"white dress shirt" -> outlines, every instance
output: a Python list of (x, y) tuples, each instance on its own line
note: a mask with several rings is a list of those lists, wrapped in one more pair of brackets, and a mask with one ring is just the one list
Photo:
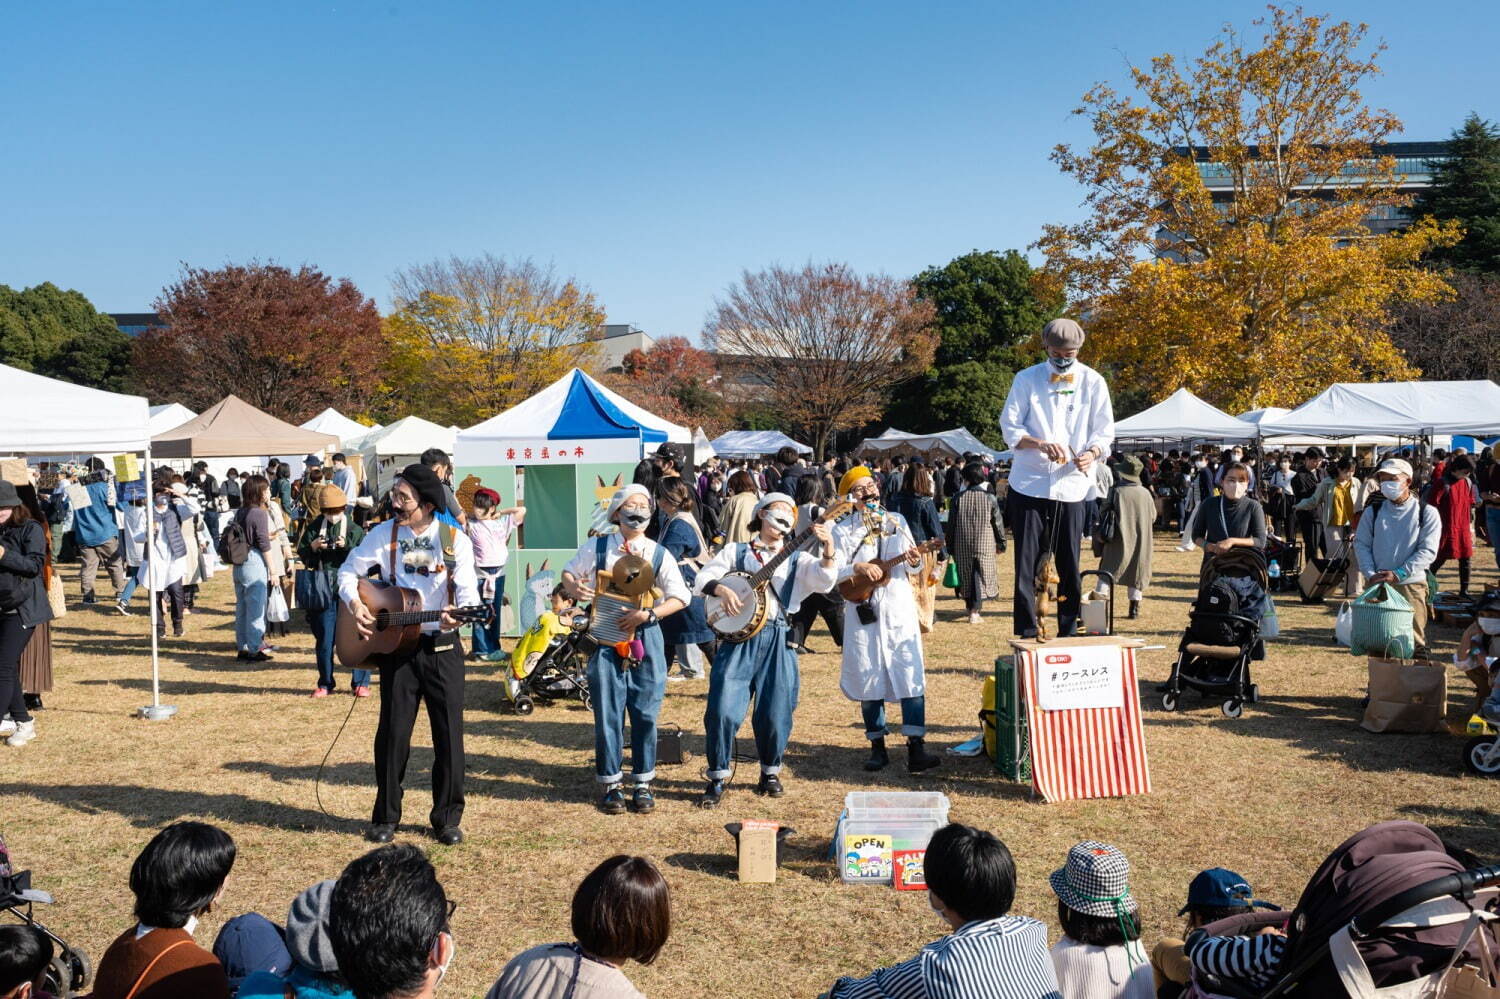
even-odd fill
[[(1079, 361), (1065, 373), (1057, 373), (1050, 363), (1045, 361), (1016, 373), (999, 422), (1007, 445), (1014, 450), (1023, 436), (1066, 446), (1071, 457), (1096, 446), (1101, 459), (1107, 455), (1114, 438), (1114, 422), (1109, 390), (1101, 374)], [(1084, 501), (1090, 489), (1093, 477), (1079, 470), (1073, 462), (1053, 463), (1041, 450), (1015, 450), (1009, 479), (1011, 488), (1027, 496), (1070, 502)], [(1057, 374), (1072, 381), (1054, 382), (1052, 376)]]
[[(440, 523), (434, 518), (425, 531), (415, 535), (406, 525), (398, 527), (393, 519), (372, 527), (359, 545), (347, 556), (338, 573), (339, 597), (347, 605), (357, 598), (359, 580), (366, 577), (372, 567), (378, 567), (381, 579), (420, 593), (424, 611), (439, 611), (449, 604), (448, 577), (440, 541)], [(455, 563), (453, 572), (454, 604), (458, 606), (476, 606), (480, 601), (472, 543), (462, 530), (452, 530)], [(391, 532), (397, 529), (396, 578), (389, 581)], [(440, 630), (440, 622), (427, 622), (422, 627), (427, 633)]]
[[(607, 536), (604, 569), (609, 570), (626, 552), (640, 557), (652, 564), (657, 544), (643, 535), (628, 542), (618, 533)], [(677, 562), (670, 552), (664, 550), (660, 569), (656, 574), (655, 584), (662, 591), (663, 599), (679, 598), (685, 606), (691, 602), (691, 594), (683, 579)], [(577, 580), (592, 586), (596, 562), (597, 539), (591, 538), (579, 548), (572, 560), (564, 567)]]
[[(813, 549), (795, 553), (782, 562), (773, 573), (765, 591), (768, 618), (774, 620), (780, 613), (779, 595), (795, 568), (795, 576), (786, 613), (794, 615), (808, 595), (832, 590), (837, 580), (840, 563), (837, 552), (826, 567), (822, 562), (822, 543), (818, 541)], [(736, 570), (741, 548), (751, 547), (745, 558), (745, 570), (753, 574), (782, 551), (783, 541), (779, 540), (771, 547), (762, 548), (758, 537), (754, 543), (736, 543), (725, 545), (697, 574), (693, 589), (696, 594), (703, 594), (709, 584)]]

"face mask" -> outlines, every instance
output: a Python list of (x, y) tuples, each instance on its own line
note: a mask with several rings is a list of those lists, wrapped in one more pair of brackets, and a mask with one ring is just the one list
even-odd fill
[(1205, 459), (1200, 459), (1194, 462), (1195, 467), (1199, 469), (1203, 469), (1207, 468), (1208, 463)]
[(1487, 635), (1500, 635), (1500, 618), (1488, 617), (1481, 617), (1477, 619), (1483, 633)]
[(1279, 466), (1283, 472), (1290, 470), (1291, 466), (1290, 462), (1281, 462)]
[(1403, 491), (1403, 485), (1398, 481), (1385, 481), (1380, 484), (1380, 489), (1385, 498), (1394, 502), (1399, 500)]
[(338, 525), (342, 523), (345, 515), (342, 511), (337, 514), (324, 514), (325, 518), (328, 523), (334, 525)]
[(1243, 456), (1239, 453), (1232, 453), (1232, 461), (1238, 462), (1242, 460)]
[(1246, 483), (1240, 482), (1236, 480), (1224, 481), (1221, 486), (1222, 491), (1225, 497), (1230, 500), (1236, 500), (1244, 496), (1248, 487)]
[(628, 512), (622, 514), (622, 523), (631, 528), (636, 530), (640, 530), (648, 524), (650, 520), (649, 514), (632, 511)]
[(1076, 360), (1074, 357), (1058, 357), (1049, 355), (1049, 362), (1055, 369), (1061, 372), (1065, 372), (1073, 366)]

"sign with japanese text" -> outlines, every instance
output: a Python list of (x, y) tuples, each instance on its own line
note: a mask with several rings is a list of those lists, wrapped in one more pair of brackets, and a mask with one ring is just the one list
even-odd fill
[(1037, 652), (1037, 706), (1046, 711), (1122, 707), (1124, 703), (1120, 654), (1117, 647), (1076, 647), (1051, 651), (1042, 649)]

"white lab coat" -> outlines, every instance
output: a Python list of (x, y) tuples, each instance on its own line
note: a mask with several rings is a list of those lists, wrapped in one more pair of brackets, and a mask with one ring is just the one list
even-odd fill
[[(848, 699), (893, 701), (925, 694), (924, 660), (915, 594), (908, 577), (914, 570), (902, 561), (889, 570), (890, 581), (876, 589), (870, 601), (877, 613), (875, 624), (861, 625), (855, 604), (846, 600), (841, 689)], [(891, 558), (911, 549), (915, 543), (903, 516), (886, 510), (878, 536), (867, 530), (862, 515), (851, 515), (834, 526), (835, 547), (839, 556), (838, 581), (852, 577), (854, 563)]]

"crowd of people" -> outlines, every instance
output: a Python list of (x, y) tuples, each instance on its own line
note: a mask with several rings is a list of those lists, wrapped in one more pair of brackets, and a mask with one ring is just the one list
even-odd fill
[[(1304, 955), (1354, 915), (1419, 884), (1478, 867), (1478, 859), (1413, 821), (1376, 823), (1332, 851), (1292, 911), (1258, 899), (1244, 876), (1222, 867), (1205, 868), (1186, 885), (1181, 935), (1143, 943), (1143, 913), (1131, 885), (1131, 863), (1114, 845), (1089, 839), (1072, 846), (1047, 881), (1056, 901), (1054, 934), (1042, 919), (1012, 913), (1017, 883), (1015, 859), (1006, 844), (989, 832), (955, 822), (935, 831), (923, 857), (928, 907), (949, 932), (910, 958), (866, 974), (838, 977), (822, 999), (1174, 999), (1238, 986), (1255, 994), (1288, 973), (1288, 954)], [(351, 861), (336, 878), (318, 879), (290, 900), (282, 922), (253, 911), (225, 919), (210, 947), (197, 931), (201, 921), (234, 908), (228, 882), (238, 854), (230, 834), (211, 824), (184, 820), (160, 829), (134, 860), (129, 876), (134, 918), (98, 957), (91, 999), (424, 999), (438, 994), (460, 947), (451, 925), (456, 906), (427, 856), (413, 845), (384, 845)], [(501, 968), (486, 999), (642, 999), (624, 970), (633, 962), (647, 966), (662, 956), (672, 936), (674, 909), (667, 880), (649, 858), (616, 854), (584, 875), (573, 895), (567, 936), (523, 950)], [(1452, 957), (1474, 959), (1493, 946), (1494, 929), (1482, 927), (1479, 939), (1446, 930), (1408, 932), (1373, 949), (1365, 970), (1375, 985), (1391, 985), (1446, 971)], [(0, 995), (8, 999), (50, 999), (44, 989), (55, 946), (48, 934), (24, 924), (0, 927)], [(1326, 994), (1340, 982), (1332, 960), (1300, 970), (1308, 994)]]

